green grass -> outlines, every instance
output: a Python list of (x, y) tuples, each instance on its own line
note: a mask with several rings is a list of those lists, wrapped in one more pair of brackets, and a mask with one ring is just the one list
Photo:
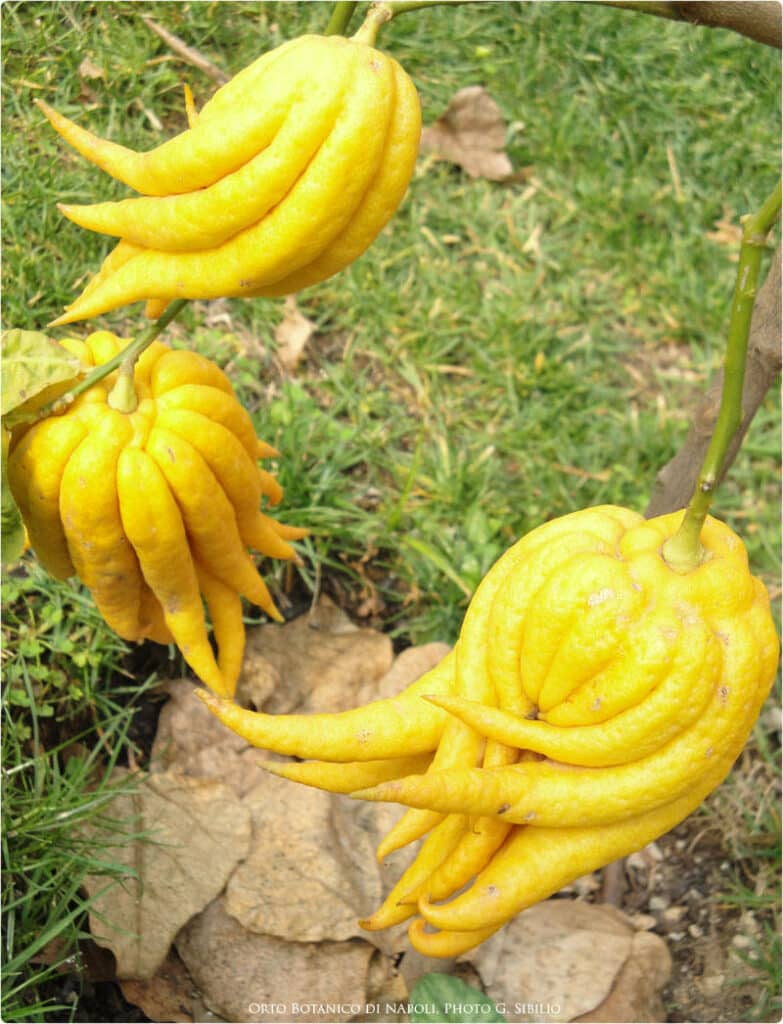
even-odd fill
[[(688, 411), (720, 362), (735, 267), (735, 250), (708, 237), (721, 217), (733, 222), (764, 200), (779, 174), (780, 74), (778, 54), (732, 33), (700, 29), (586, 4), (511, 3), (429, 9), (401, 16), (382, 31), (381, 43), (409, 70), (421, 94), (425, 122), (434, 121), (460, 86), (484, 84), (508, 120), (508, 153), (526, 179), (509, 187), (470, 179), (449, 165), (422, 157), (403, 207), (365, 256), (337, 277), (299, 295), (299, 306), (318, 329), (296, 374), (284, 375), (275, 360), (274, 329), (283, 317), (282, 301), (192, 303), (167, 335), (176, 344), (194, 346), (227, 366), (262, 435), (282, 451), (278, 472), (287, 492), (280, 518), (312, 527), (299, 589), (324, 588), (402, 644), (455, 638), (470, 594), (492, 563), (516, 538), (543, 520), (590, 504), (613, 501), (644, 511), (656, 472), (676, 451), (688, 430)], [(109, 240), (74, 227), (57, 213), (56, 201), (94, 201), (127, 193), (61, 143), (31, 103), (36, 96), (116, 142), (147, 149), (185, 126), (182, 80), (190, 82), (199, 105), (215, 90), (208, 78), (177, 60), (139, 18), (148, 13), (230, 73), (289, 36), (325, 27), (329, 4), (135, 3), (6, 3), (3, 7), (3, 326), (39, 329), (73, 299), (109, 248)], [(780, 416), (774, 394), (760, 411), (713, 510), (746, 538), (753, 568), (779, 594)], [(132, 334), (142, 326), (141, 310), (135, 307), (102, 317), (100, 325)], [(49, 663), (50, 653), (28, 655), (14, 636), (7, 639), (9, 664)], [(83, 609), (94, 648), (110, 657), (113, 640)], [(99, 78), (79, 78), (84, 58), (103, 71)], [(285, 574), (269, 566), (273, 585), (284, 601)], [(769, 730), (770, 756), (777, 759), (779, 738)], [(57, 711), (71, 698), (64, 683)], [(48, 602), (61, 585), (45, 584)], [(79, 699), (98, 708), (96, 693)], [(35, 586), (18, 600), (33, 603)]]
[(108, 886), (124, 874), (104, 848), (121, 833), (131, 837), (130, 822), (113, 821), (106, 807), (114, 795), (134, 785), (113, 772), (134, 745), (130, 737), (134, 713), (155, 677), (134, 677), (125, 665), (128, 647), (107, 629), (83, 588), (76, 584), (56, 584), (27, 556), (2, 583), (4, 686), (0, 707), (3, 754), (2, 791), (3, 1020), (42, 1020), (42, 1014), (63, 1013), (68, 1020), (77, 1007), (61, 1001), (58, 977), (79, 963), (80, 941), (89, 936), (87, 921), (90, 901), (82, 889), (85, 875), (102, 876)]

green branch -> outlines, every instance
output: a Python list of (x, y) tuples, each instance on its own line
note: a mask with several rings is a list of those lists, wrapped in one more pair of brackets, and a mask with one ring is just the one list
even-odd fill
[(357, 4), (354, 0), (338, 0), (333, 7), (330, 19), (324, 33), (326, 35), (344, 35), (346, 31)]
[(750, 325), (758, 284), (760, 266), (768, 235), (781, 210), (781, 186), (780, 182), (757, 212), (745, 218), (736, 280), (732, 302), (724, 363), (724, 372), (720, 407), (707, 452), (696, 483), (695, 489), (677, 533), (664, 545), (663, 556), (675, 571), (688, 572), (703, 562), (704, 552), (700, 542), (701, 531), (732, 440), (742, 421), (742, 400)]
[[(95, 368), (66, 393), (39, 410), (35, 420), (43, 419), (50, 415), (61, 413), (79, 396), (98, 383), (115, 370), (125, 364), (124, 372), (121, 376), (127, 375), (127, 367), (132, 367), (139, 356), (175, 318), (188, 302), (187, 298), (171, 302), (162, 315), (143, 331), (124, 349), (108, 361)], [(115, 401), (124, 402), (118, 395)], [(132, 411), (127, 408), (123, 411)]]

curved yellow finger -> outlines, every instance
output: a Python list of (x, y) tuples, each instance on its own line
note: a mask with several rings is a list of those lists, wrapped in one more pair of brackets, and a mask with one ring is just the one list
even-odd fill
[(414, 861), (406, 870), (378, 909), (368, 918), (358, 921), (361, 927), (370, 931), (381, 930), (406, 920), (416, 912), (417, 897), (426, 884), (431, 874), (452, 851), (464, 833), (468, 823), (465, 815), (456, 814), (448, 816), (438, 823), (424, 841)]
[(223, 677), (225, 688), (224, 696), (233, 697), (242, 668), (246, 637), (244, 625), (241, 599), (234, 589), (224, 583), (197, 561), (195, 567), (200, 589), (207, 606), (217, 648), (217, 663)]
[(59, 503), (62, 477), (68, 461), (87, 433), (87, 427), (80, 419), (69, 417), (55, 417), (41, 421), (28, 430), (11, 452), (8, 459), (8, 477), (9, 485), (27, 528), (30, 544), (44, 568), (57, 579), (64, 579), (73, 575), (75, 571), (60, 518)]
[(720, 780), (714, 773), (706, 775), (690, 793), (651, 811), (632, 815), (620, 822), (610, 825), (570, 828), (515, 828), (503, 846), (468, 891), (446, 903), (436, 905), (423, 896), (419, 903), (419, 910), (432, 927), (461, 931), (500, 926), (523, 909), (550, 896), (572, 880), (643, 847), (687, 817)]
[(303, 715), (270, 715), (247, 710), (227, 701), (218, 701), (203, 692), (197, 694), (219, 720), (254, 746), (278, 753), (302, 758), (345, 762), (366, 761), (425, 754), (435, 750), (446, 715), (419, 698), (423, 688), (445, 691), (453, 684), (452, 666), (448, 655), (441, 663), (398, 696), (377, 701), (364, 707), (343, 712)]
[(72, 454), (62, 476), (59, 511), (71, 559), (78, 575), (90, 591), (97, 607), (106, 622), (124, 639), (134, 641), (140, 639), (139, 610), (142, 579), (136, 555), (124, 532), (117, 493), (116, 479), (118, 459), (131, 434), (131, 428), (126, 417), (112, 409), (105, 408), (100, 423), (87, 434)]
[[(373, 789), (353, 794), (356, 798), (392, 801), (447, 813), (458, 811), (502, 817), (506, 821), (543, 827), (574, 827), (619, 823), (631, 813), (652, 810), (688, 793), (713, 763), (722, 764), (727, 757), (736, 756), (734, 745), (739, 735), (743, 744), (749, 707), (757, 710), (769, 689), (769, 678), (756, 671), (759, 639), (751, 618), (734, 625), (735, 641), (724, 652), (722, 677), (717, 657), (703, 669), (712, 673), (713, 685), (709, 704), (699, 719), (655, 752), (634, 762), (600, 769), (583, 768), (547, 761), (521, 764), (499, 769), (459, 768), (385, 783)], [(754, 688), (733, 684), (734, 679), (752, 680)]]
[(242, 165), (205, 188), (175, 195), (135, 198), (89, 205), (57, 204), (61, 213), (76, 224), (89, 230), (117, 236), (143, 248), (173, 252), (189, 252), (215, 248), (241, 231), (256, 224), (284, 199), (330, 134), (343, 104), (353, 68), (350, 63), (335, 61), (331, 48), (317, 48), (308, 59), (310, 87), (302, 86), (301, 95), (292, 95), (290, 111), (271, 142)]
[[(376, 849), (376, 859), (378, 863), (383, 863), (390, 854), (419, 839), (436, 827), (445, 816), (437, 812), (415, 808), (409, 808), (382, 839)], [(427, 770), (431, 767), (431, 757)]]
[(464, 932), (450, 931), (428, 931), (426, 921), (422, 918), (416, 918), (408, 928), (408, 936), (413, 947), (424, 956), (443, 959), (453, 959), (474, 948), (490, 938), (502, 925)]
[(390, 219), (403, 199), (413, 173), (418, 152), (421, 128), (421, 114), (419, 100), (414, 85), (396, 61), (390, 58), (394, 76), (395, 104), (385, 148), (376, 176), (366, 191), (350, 222), (321, 255), (302, 268), (294, 271), (271, 285), (262, 285), (252, 291), (253, 297), (271, 297), (292, 294), (336, 274), (364, 253)]
[[(656, 750), (696, 720), (704, 709), (715, 687), (716, 664), (709, 671), (708, 634), (705, 624), (690, 624), (686, 641), (682, 624), (674, 615), (665, 614), (658, 629), (645, 621), (643, 629), (629, 636), (639, 675), (647, 670), (658, 683), (641, 702), (605, 721), (592, 725), (564, 728), (552, 725), (545, 720), (524, 718), (487, 705), (464, 701), (459, 697), (434, 697), (433, 702), (449, 711), (478, 732), (510, 746), (537, 752), (553, 760), (584, 767), (603, 767), (636, 761)], [(630, 668), (627, 658), (623, 665), (627, 672)]]
[(218, 695), (226, 694), (228, 689), (213, 654), (209, 641), (196, 573), (179, 509), (163, 475), (152, 458), (139, 448), (126, 447), (119, 457), (117, 467), (117, 489), (123, 528), (138, 557), (144, 579), (162, 606), (166, 624), (189, 666)]
[(145, 581), (142, 581), (139, 606), (139, 625), (140, 639), (147, 639), (162, 645), (175, 644), (176, 642), (170, 630), (166, 624), (163, 608)]
[(156, 425), (150, 432), (146, 450), (158, 465), (178, 503), (193, 553), (197, 560), (222, 581), (260, 607), (273, 619), (282, 622), (282, 617), (241, 540), (233, 507), (203, 458), (193, 446), (177, 435)]
[[(290, 104), (290, 94), (297, 91), (302, 70), (295, 52), (308, 37), (300, 38), (264, 55), (220, 89), (202, 111), (195, 126), (147, 152), (140, 153), (96, 136), (58, 113), (41, 100), (34, 101), (60, 136), (89, 161), (142, 194), (160, 196), (204, 188), (241, 166), (255, 153), (269, 144), (285, 118)], [(264, 73), (285, 60), (289, 62), (283, 73), (271, 76)], [(245, 94), (247, 89), (252, 89), (252, 95)]]
[(198, 385), (207, 386), (224, 392), (236, 402), (232, 384), (224, 372), (212, 362), (198, 353), (188, 350), (171, 350), (165, 354), (155, 363), (150, 376), (150, 384), (153, 396), (159, 401), (169, 392), (179, 388), (184, 385)]
[(282, 278), (313, 261), (339, 235), (351, 219), (382, 158), (390, 107), (389, 80), (393, 74), (387, 62), (368, 57), (357, 63), (352, 102), (343, 110), (328, 138), (289, 193), (265, 218), (214, 248), (191, 252), (166, 252), (147, 250), (129, 260), (83, 301), (80, 297), (55, 324), (62, 324), (93, 317), (124, 304), (147, 298), (206, 298), (248, 295), (253, 289)]
[(163, 411), (184, 409), (202, 415), (230, 431), (241, 442), (254, 466), (257, 458), (257, 440), (251, 417), (232, 393), (212, 385), (197, 383), (182, 383), (159, 392), (156, 399), (158, 410)]
[(430, 762), (431, 754), (425, 753), (406, 757), (392, 758), (361, 762), (339, 762), (317, 761), (289, 762), (259, 762), (264, 769), (279, 777), (330, 792), (348, 794), (363, 784), (368, 785), (409, 774), (415, 774), (425, 771)]
[(246, 526), (254, 522), (259, 512), (261, 497), (261, 484), (257, 474), (257, 467), (240, 440), (228, 428), (191, 408), (161, 408), (159, 403), (156, 425), (175, 434), (192, 446), (200, 454), (219, 483), (234, 509), (240, 531)]

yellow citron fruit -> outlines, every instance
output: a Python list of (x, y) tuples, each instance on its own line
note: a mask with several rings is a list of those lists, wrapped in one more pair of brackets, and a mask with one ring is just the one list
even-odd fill
[(662, 557), (662, 547), (680, 526), (682, 511), (649, 520), (621, 507), (599, 506), (570, 514), (534, 529), (507, 552), (487, 574), (470, 603), (457, 644), (444, 661), (398, 697), (335, 715), (277, 717), (251, 712), (205, 695), (210, 708), (225, 724), (259, 747), (313, 761), (268, 764), (268, 769), (283, 777), (364, 799), (399, 802), (410, 808), (378, 849), (381, 856), (426, 834), (418, 855), (381, 906), (363, 925), (377, 930), (418, 915), (408, 930), (414, 946), (427, 956), (452, 957), (480, 943), (521, 910), (561, 889), (572, 880), (646, 845), (685, 818), (725, 778), (746, 741), (774, 678), (780, 649), (764, 585), (750, 574), (744, 544), (725, 524), (708, 517), (700, 536), (707, 558), (689, 573), (675, 572)]
[(188, 101), (189, 128), (151, 151), (139, 153), (97, 137), (36, 100), (54, 128), (87, 159), (143, 195), (133, 198), (84, 206), (61, 204), (60, 210), (78, 225), (121, 239), (82, 294), (55, 323), (61, 324), (96, 316), (127, 303), (145, 298), (149, 315), (157, 318), (169, 300), (288, 295), (339, 272), (365, 251), (399, 206), (414, 170), (422, 118), (416, 89), (398, 62), (359, 39), (306, 35), (288, 42), (259, 58), (217, 91), (197, 115)]
[[(176, 643), (190, 667), (217, 695), (232, 697), (241, 666), (245, 638), (240, 596), (246, 597), (278, 621), (281, 617), (249, 553), (249, 547), (274, 558), (293, 559), (297, 556), (289, 541), (304, 537), (307, 531), (283, 525), (260, 510), (263, 498), (276, 505), (283, 494), (276, 480), (257, 466), (257, 459), (277, 453), (257, 438), (251, 419), (237, 400), (227, 376), (209, 360), (191, 351), (175, 351), (157, 340), (142, 353), (133, 370), (137, 407), (129, 414), (112, 407), (109, 401), (118, 370), (82, 394), (62, 412), (12, 431), (7, 476), (29, 536), (29, 541), (43, 567), (58, 579), (77, 574), (88, 588), (107, 623), (125, 640)], [(113, 359), (128, 342), (102, 330), (82, 341), (67, 338), (61, 343), (89, 369)], [(214, 655), (208, 637), (204, 601), (211, 619), (218, 653)]]

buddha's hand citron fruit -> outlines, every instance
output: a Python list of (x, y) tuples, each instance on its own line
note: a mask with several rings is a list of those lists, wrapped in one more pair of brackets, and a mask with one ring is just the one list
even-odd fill
[[(281, 618), (248, 549), (282, 560), (297, 557), (289, 542), (305, 536), (305, 530), (283, 525), (260, 509), (264, 498), (275, 505), (283, 494), (275, 478), (257, 466), (257, 459), (277, 453), (257, 438), (251, 419), (237, 399), (228, 378), (215, 364), (191, 351), (175, 351), (156, 340), (142, 354), (134, 367), (134, 385), (139, 404), (130, 414), (116, 410), (108, 401), (118, 371), (83, 393), (63, 411), (11, 432), (7, 478), (28, 532), (30, 543), (43, 567), (58, 579), (76, 574), (89, 589), (105, 621), (125, 640), (176, 643), (190, 667), (216, 694), (232, 697), (241, 667), (245, 638), (240, 597), (246, 596), (277, 621)], [(120, 352), (127, 343), (104, 330), (82, 341), (66, 338), (61, 344), (80, 359), (86, 369), (103, 364)], [(218, 651), (216, 659), (209, 641), (204, 602), (209, 613)]]
[(649, 520), (621, 507), (602, 506), (579, 511), (539, 526), (512, 547), (487, 574), (470, 603), (457, 644), (444, 661), (398, 697), (335, 715), (277, 717), (254, 713), (206, 696), (211, 709), (223, 722), (257, 746), (310, 761), (266, 766), (283, 777), (365, 799), (400, 802), (410, 808), (379, 847), (379, 856), (426, 835), (416, 859), (364, 927), (377, 930), (415, 916), (409, 932), (413, 944), (426, 955), (451, 957), (480, 943), (521, 910), (553, 894), (574, 879), (646, 845), (685, 818), (724, 779), (742, 749), (771, 687), (780, 648), (764, 585), (750, 573), (744, 544), (725, 524), (708, 517), (700, 537), (707, 556), (692, 572), (676, 572), (664, 559), (661, 549), (682, 522), (682, 511)]
[(189, 128), (151, 151), (140, 153), (97, 137), (38, 101), (53, 127), (87, 159), (143, 195), (137, 197), (83, 206), (64, 204), (59, 209), (76, 224), (121, 239), (96, 276), (56, 323), (65, 323), (96, 316), (122, 305), (146, 298), (148, 315), (158, 316), (169, 300), (286, 295), (328, 278), (356, 259), (371, 243), (400, 204), (413, 172), (422, 127), (418, 97), (410, 78), (395, 60), (359, 39), (305, 35), (268, 52), (220, 88), (197, 115), (189, 103)]

